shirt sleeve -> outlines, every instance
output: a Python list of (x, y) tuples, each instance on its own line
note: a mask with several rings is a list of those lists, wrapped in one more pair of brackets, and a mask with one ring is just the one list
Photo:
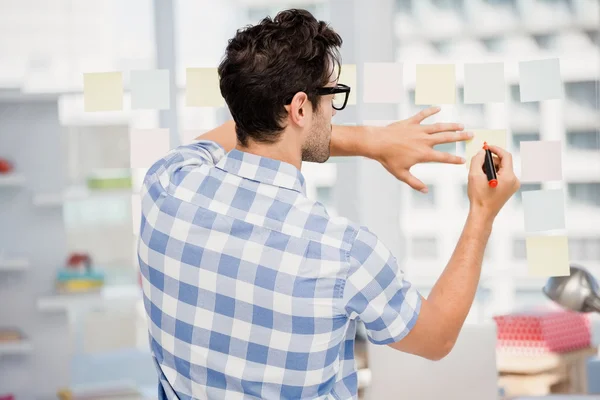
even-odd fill
[(369, 340), (375, 344), (387, 344), (399, 341), (407, 335), (414, 326), (418, 318), (421, 306), (421, 295), (408, 281), (404, 280), (404, 272), (399, 269), (396, 259), (385, 245), (371, 232), (365, 227), (361, 227), (355, 239), (349, 252), (350, 269), (345, 283), (343, 295), (343, 302), (348, 317), (352, 319), (360, 319), (365, 325)]

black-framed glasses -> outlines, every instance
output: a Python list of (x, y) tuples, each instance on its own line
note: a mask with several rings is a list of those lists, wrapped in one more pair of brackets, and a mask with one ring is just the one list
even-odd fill
[[(332, 103), (332, 107), (337, 110), (343, 110), (347, 104), (349, 96), (351, 90), (350, 86), (342, 84), (337, 84), (336, 86), (330, 87), (325, 87), (317, 88), (316, 91), (317, 95), (333, 95)], [(286, 103), (286, 104), (290, 104), (293, 97), (290, 97)]]

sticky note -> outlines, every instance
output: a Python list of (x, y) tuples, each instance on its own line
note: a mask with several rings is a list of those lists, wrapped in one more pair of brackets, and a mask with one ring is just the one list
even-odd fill
[(563, 276), (570, 276), (570, 270), (568, 244), (568, 240), (567, 236), (532, 236), (526, 238), (526, 252), (527, 256), (528, 272), (530, 276), (540, 277)]
[(520, 102), (529, 102), (563, 98), (563, 85), (561, 77), (559, 59), (554, 59), (538, 60), (519, 62), (520, 98)]
[(131, 198), (131, 207), (133, 230), (133, 234), (138, 237), (140, 233), (141, 219), (141, 196), (138, 194), (133, 194)]
[(507, 140), (507, 132), (504, 128), (499, 130), (469, 130), (475, 134), (473, 138), (465, 142), (465, 154), (467, 170), (470, 166), (471, 158), (483, 148), (483, 143), (486, 142), (490, 145), (497, 146), (506, 150)]
[(170, 105), (170, 93), (169, 70), (139, 70), (137, 71), (132, 71), (130, 76), (132, 109), (169, 109)]
[(521, 175), (520, 182), (536, 182), (557, 181), (562, 180), (562, 150), (560, 141), (520, 141)]
[(168, 129), (150, 129), (146, 130), (130, 130), (130, 155), (131, 153), (130, 164), (130, 168), (150, 168), (154, 163), (167, 154), (170, 149), (170, 138)]
[(546, 190), (534, 190), (522, 192), (522, 198), (524, 217), (525, 232), (537, 232), (561, 229), (565, 229), (565, 210), (564, 191), (561, 189), (548, 189)]
[(365, 103), (382, 104), (399, 104), (402, 100), (402, 65), (399, 63), (365, 63), (363, 77), (363, 100)]
[(347, 105), (357, 105), (357, 69), (355, 64), (342, 64), (339, 78), (338, 79), (338, 83), (344, 84), (350, 86), (351, 90), (348, 99)]
[(123, 110), (123, 84), (121, 72), (102, 72), (100, 73), (84, 73), (84, 109), (86, 112), (107, 111), (116, 111)]
[(453, 104), (456, 102), (456, 73), (454, 64), (416, 64), (416, 71), (415, 105)]
[(480, 63), (476, 64), (468, 63), (464, 65), (464, 104), (473, 104), (503, 102), (505, 101), (506, 88), (504, 70), (504, 63)]
[(216, 68), (186, 68), (186, 106), (191, 107), (220, 107), (226, 105), (220, 91), (218, 71)]

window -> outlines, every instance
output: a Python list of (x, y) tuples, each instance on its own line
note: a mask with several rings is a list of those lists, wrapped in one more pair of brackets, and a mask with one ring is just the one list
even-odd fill
[(462, 11), (463, 9), (463, 1), (461, 0), (431, 0), (432, 5), (436, 6), (438, 8), (443, 10), (456, 11)]
[(401, 13), (407, 14), (411, 14), (413, 13), (412, 0), (396, 0), (396, 10)]
[(429, 192), (425, 194), (415, 190), (411, 190), (412, 198), (411, 205), (416, 208), (433, 208), (436, 203), (436, 186), (432, 184), (427, 185)]
[(584, 205), (589, 205), (597, 207), (600, 207), (600, 182), (594, 182), (582, 183), (578, 182), (576, 183), (568, 183), (567, 187), (569, 200), (574, 203), (578, 203)]
[(591, 109), (598, 109), (599, 107), (597, 96), (597, 83), (593, 81), (583, 81), (581, 82), (569, 82), (565, 83), (565, 96), (569, 102), (575, 103), (579, 106)]
[(515, 238), (517, 239), (513, 239), (512, 252), (512, 258), (516, 260), (525, 260), (526, 258), (526, 240), (522, 238)]
[(572, 149), (579, 150), (600, 150), (600, 133), (593, 131), (568, 131), (566, 134), (567, 142), (567, 146)]
[(568, 240), (569, 252), (570, 258), (574, 260), (589, 261), (596, 261), (600, 260), (600, 237), (570, 237)]
[[(444, 144), (435, 145), (434, 148), (437, 151), (444, 152), (452, 154), (456, 154), (457, 147), (457, 143), (442, 143)], [(464, 142), (460, 142), (463, 144), (464, 146)]]
[(520, 152), (520, 142), (525, 141), (539, 141), (540, 139), (540, 134), (537, 132), (513, 132), (512, 139), (512, 143), (515, 154), (516, 153)]
[(437, 259), (439, 256), (438, 245), (438, 241), (437, 237), (413, 237), (411, 240), (411, 254), (412, 258), (417, 259)]

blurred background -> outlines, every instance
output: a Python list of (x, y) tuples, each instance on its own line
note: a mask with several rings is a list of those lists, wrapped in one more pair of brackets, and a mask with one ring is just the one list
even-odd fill
[[(516, 169), (520, 169), (519, 142), (534, 140), (562, 140), (563, 182), (548, 184), (524, 184), (498, 217), (486, 251), (481, 283), (467, 322), (475, 324), (491, 322), (495, 316), (535, 307), (551, 306), (541, 290), (546, 280), (528, 277), (521, 192), (546, 188), (564, 188), (570, 260), (600, 277), (600, 0), (308, 0), (304, 1), (210, 0), (0, 0), (0, 161), (12, 164), (11, 172), (0, 175), (0, 398), (55, 399), (59, 390), (78, 387), (133, 388), (149, 398), (156, 398), (156, 376), (148, 350), (146, 324), (139, 285), (135, 248), (139, 211), (135, 197), (145, 170), (130, 168), (129, 130), (134, 129), (170, 128), (171, 148), (230, 119), (228, 109), (185, 107), (185, 68), (216, 67), (234, 30), (291, 7), (304, 8), (331, 24), (343, 37), (343, 63), (357, 66), (356, 103), (336, 115), (334, 124), (379, 124), (407, 118), (425, 107), (414, 105), (414, 64), (430, 62), (458, 64), (457, 105), (442, 107), (442, 112), (425, 123), (447, 120), (464, 123), (467, 129), (506, 129)], [(325, 204), (331, 213), (368, 225), (394, 252), (408, 279), (427, 295), (451, 256), (463, 226), (468, 206), (465, 166), (418, 165), (411, 171), (429, 186), (430, 192), (424, 195), (395, 180), (377, 163), (362, 158), (332, 159), (324, 164), (303, 163), (309, 196)], [(524, 103), (519, 100), (518, 61), (559, 57), (565, 92), (564, 99)], [(461, 71), (463, 62), (505, 62), (507, 102), (478, 105), (464, 104)], [(397, 62), (403, 65), (403, 101), (397, 105), (362, 103), (362, 67), (368, 62)], [(83, 105), (83, 72), (124, 71), (124, 111), (85, 113)], [(129, 70), (166, 69), (172, 72), (169, 110), (131, 110)], [(101, 289), (84, 295), (70, 295), (67, 272), (68, 265), (90, 267), (90, 277), (82, 289)], [(359, 359), (363, 389), (378, 382), (374, 365), (380, 361), (363, 347)], [(464, 145), (442, 147), (445, 151), (464, 153)]]

